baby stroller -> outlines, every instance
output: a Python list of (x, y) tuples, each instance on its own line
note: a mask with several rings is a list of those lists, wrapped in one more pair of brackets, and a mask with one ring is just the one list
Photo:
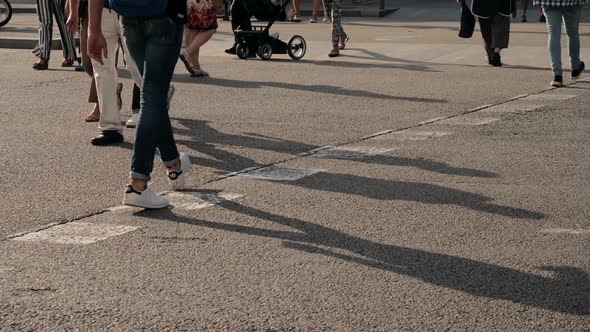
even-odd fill
[[(278, 38), (278, 34), (270, 34), (269, 30), (274, 23), (280, 16), (280, 15), (271, 19), (266, 26), (253, 26), (251, 31), (235, 30), (236, 43), (236, 54), (241, 59), (247, 59), (253, 50), (263, 60), (270, 60), (273, 54), (288, 54), (292, 59), (297, 60), (302, 59), (306, 52), (306, 42), (302, 36), (295, 35), (286, 43), (282, 41)], [(281, 7), (281, 12), (284, 12), (290, 1), (286, 1)]]

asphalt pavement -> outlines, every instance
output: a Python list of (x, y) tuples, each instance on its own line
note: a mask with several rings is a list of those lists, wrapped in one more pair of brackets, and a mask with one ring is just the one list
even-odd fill
[[(173, 80), (177, 90), (170, 109), (179, 149), (190, 154), (193, 166), (187, 191), (167, 192), (163, 167), (157, 163), (151, 188), (170, 197), (173, 208), (149, 212), (120, 205), (129, 166), (134, 133), (125, 129), (125, 144), (94, 148), (89, 139), (98, 132), (96, 125), (81, 122), (92, 106), (85, 102), (90, 82), (86, 74), (59, 67), (60, 53), (54, 50), (49, 71), (32, 72), (33, 55), (26, 49), (0, 49), (0, 279), (0, 331), (590, 331), (590, 171), (590, 109), (590, 81), (580, 80), (560, 89), (550, 89), (545, 27), (539, 23), (513, 24), (510, 49), (505, 51), (503, 69), (486, 65), (479, 39), (458, 40), (455, 9), (406, 7), (383, 19), (354, 18), (343, 21), (352, 41), (339, 59), (329, 59), (329, 25), (279, 23), (274, 28), (284, 40), (297, 33), (308, 41), (308, 54), (298, 62), (277, 54), (271, 61), (241, 60), (222, 52), (233, 41), (228, 23), (221, 23), (218, 34), (201, 50), (203, 67), (212, 77), (191, 79), (179, 63)], [(23, 32), (0, 30), (0, 37), (34, 38), (30, 16), (15, 17)], [(131, 79), (123, 67), (118, 70), (125, 86), (122, 121), (130, 116)], [(590, 45), (589, 24), (582, 24), (582, 46)]]

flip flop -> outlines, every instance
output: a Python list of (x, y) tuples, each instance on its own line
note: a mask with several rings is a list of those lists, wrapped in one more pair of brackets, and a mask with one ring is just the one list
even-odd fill
[(183, 52), (179, 57), (180, 59), (184, 64), (187, 70), (191, 75), (192, 76), (196, 76), (194, 67), (193, 67), (191, 58), (189, 54), (185, 52)]
[(205, 71), (201, 69), (199, 70), (195, 70), (193, 75), (190, 76), (194, 77), (205, 77), (210, 75)]

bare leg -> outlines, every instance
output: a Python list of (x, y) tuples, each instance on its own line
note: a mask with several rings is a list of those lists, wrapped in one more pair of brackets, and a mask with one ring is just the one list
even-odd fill
[[(213, 29), (205, 31), (201, 31), (201, 32), (189, 29), (189, 39), (187, 42), (189, 46), (187, 47), (186, 52), (193, 60), (195, 65), (195, 69), (200, 70), (200, 66), (198, 58), (200, 48), (213, 36), (217, 29)], [(195, 35), (191, 36), (191, 33)]]

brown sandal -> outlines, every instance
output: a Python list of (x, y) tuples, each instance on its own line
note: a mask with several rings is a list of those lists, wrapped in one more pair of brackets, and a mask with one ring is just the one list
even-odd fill
[(187, 52), (183, 52), (179, 57), (180, 59), (184, 64), (187, 70), (191, 75), (192, 76), (197, 76), (197, 74), (193, 66), (191, 57), (190, 56)]
[(98, 122), (100, 119), (100, 112), (98, 111), (92, 110), (90, 114), (85, 117), (84, 120), (86, 122)]
[(47, 70), (48, 68), (48, 61), (44, 59), (40, 59), (34, 63), (32, 68), (36, 70)]
[(64, 67), (73, 67), (74, 65), (74, 61), (72, 60), (64, 59), (62, 62), (61, 66)]

